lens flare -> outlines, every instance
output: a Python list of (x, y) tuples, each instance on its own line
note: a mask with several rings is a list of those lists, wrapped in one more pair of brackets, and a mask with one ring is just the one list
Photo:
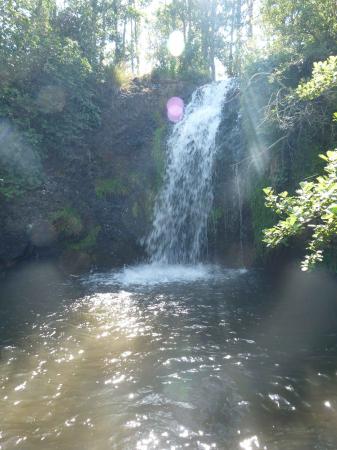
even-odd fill
[(172, 122), (176, 123), (180, 121), (182, 119), (184, 112), (184, 102), (181, 98), (177, 97), (172, 97), (167, 103), (167, 113), (168, 119)]
[(185, 47), (185, 43), (184, 36), (182, 32), (178, 30), (175, 30), (170, 34), (167, 45), (168, 50), (172, 56), (177, 57), (181, 56), (184, 51)]

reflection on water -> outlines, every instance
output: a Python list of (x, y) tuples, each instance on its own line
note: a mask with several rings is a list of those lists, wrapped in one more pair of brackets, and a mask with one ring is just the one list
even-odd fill
[(80, 279), (64, 279), (51, 265), (39, 264), (12, 273), (2, 286), (0, 329), (0, 448), (32, 450), (183, 449), (254, 449), (283, 450), (336, 449), (337, 443), (337, 311), (335, 282), (320, 276), (307, 276), (291, 272), (276, 286), (259, 273), (204, 267), (170, 268), (165, 275), (162, 268), (144, 267), (106, 274), (96, 274)]

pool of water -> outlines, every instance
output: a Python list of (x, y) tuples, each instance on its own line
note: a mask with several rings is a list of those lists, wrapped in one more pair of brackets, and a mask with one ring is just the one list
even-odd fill
[(65, 277), (51, 264), (42, 262), (27, 265), (10, 273), (1, 283), (0, 338), (0, 449), (49, 450), (88, 450), (213, 449), (324, 450), (337, 448), (337, 283), (322, 273), (307, 276), (291, 269), (276, 280), (259, 271), (233, 270), (211, 266), (180, 267), (143, 266), (105, 273), (93, 273), (83, 277)]

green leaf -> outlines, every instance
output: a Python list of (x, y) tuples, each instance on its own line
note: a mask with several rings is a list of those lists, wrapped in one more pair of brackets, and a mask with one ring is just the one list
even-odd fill
[(263, 189), (263, 191), (268, 197), (273, 191), (273, 189), (271, 187), (267, 187)]
[(296, 216), (292, 214), (292, 215), (289, 216), (288, 220), (289, 224), (293, 226), (297, 221), (297, 217)]
[(337, 216), (337, 204), (334, 204), (329, 207), (329, 211), (333, 214)]
[(327, 154), (328, 158), (333, 161), (337, 159), (337, 152), (336, 150), (334, 151), (328, 151)]

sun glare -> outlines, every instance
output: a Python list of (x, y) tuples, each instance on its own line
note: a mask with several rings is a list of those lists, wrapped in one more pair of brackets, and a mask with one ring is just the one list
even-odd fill
[(177, 57), (181, 56), (184, 51), (185, 47), (185, 43), (184, 36), (182, 32), (178, 30), (175, 30), (170, 34), (167, 45), (168, 50), (172, 56)]

